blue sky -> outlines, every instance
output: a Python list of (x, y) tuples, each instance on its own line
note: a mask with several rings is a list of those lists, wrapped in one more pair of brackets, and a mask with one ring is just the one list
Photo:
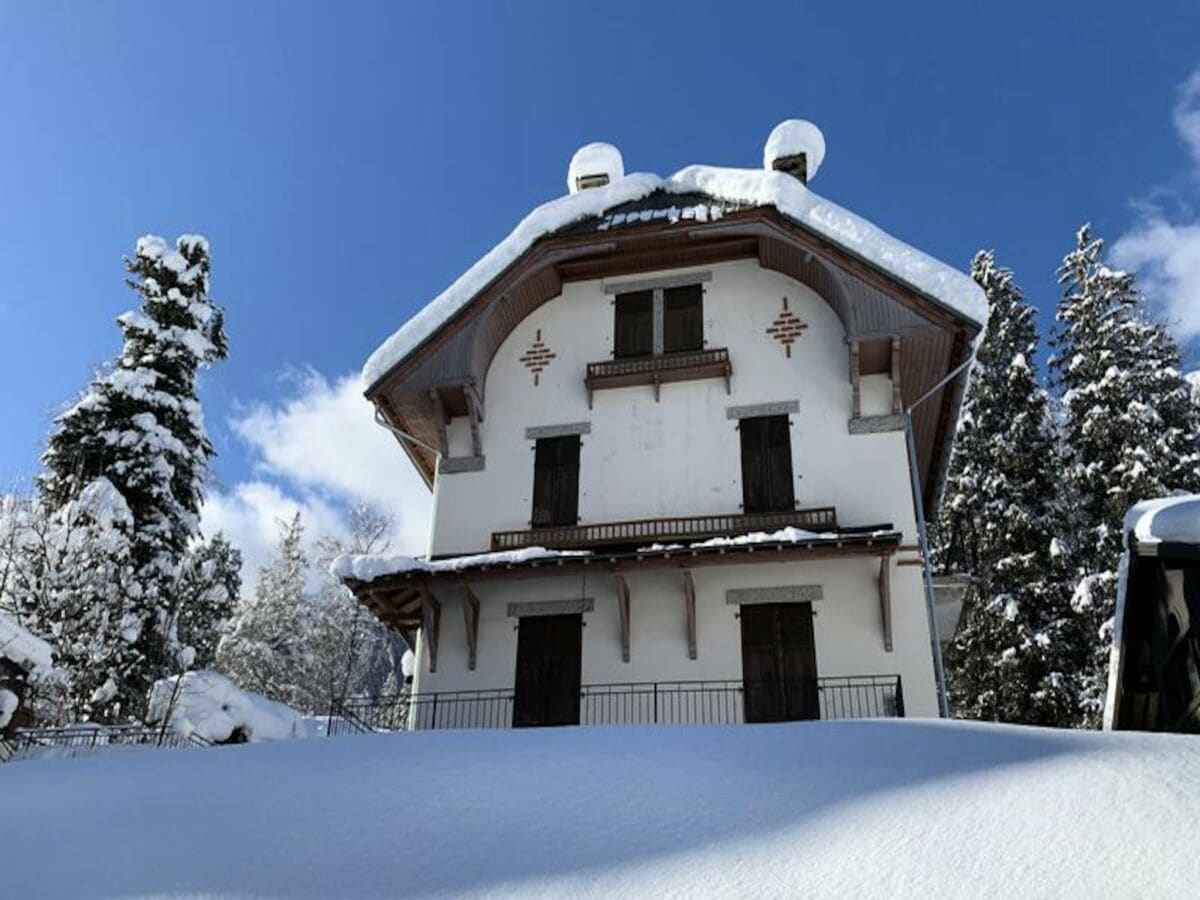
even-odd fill
[[(213, 523), (263, 538), (279, 511), (295, 503), (332, 528), (340, 502), (373, 495), (406, 506), (405, 542), (419, 541), (423, 508), (399, 451), (378, 438), (346, 439), (364, 417), (347, 376), (382, 339), (508, 232), (531, 207), (563, 192), (568, 157), (584, 141), (610, 140), (623, 150), (627, 170), (668, 173), (690, 162), (754, 166), (770, 128), (783, 117), (807, 117), (823, 127), (830, 150), (813, 188), (920, 248), (963, 267), (979, 246), (993, 246), (1046, 314), (1057, 299), (1053, 271), (1084, 219), (1110, 240), (1126, 236), (1126, 259), (1157, 269), (1161, 306), (1176, 318), (1200, 234), (1193, 211), (1200, 168), (1200, 112), (1192, 118), (1185, 84), (1200, 65), (1200, 3), (1115, 3), (729, 4), (303, 3), (0, 3), (0, 379), (5, 384), (0, 479), (30, 476), (53, 414), (119, 346), (112, 318), (135, 301), (122, 282), (121, 260), (142, 233), (202, 232), (213, 243), (213, 293), (227, 308), (232, 357), (207, 374), (202, 393), (218, 452)], [(1200, 329), (1184, 320), (1181, 337)]]

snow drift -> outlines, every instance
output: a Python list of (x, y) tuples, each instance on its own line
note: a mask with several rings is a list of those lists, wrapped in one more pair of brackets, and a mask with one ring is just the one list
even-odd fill
[(430, 732), (181, 751), (145, 750), (73, 762), (29, 762), (0, 767), (0, 833), (4, 834), (4, 892), (10, 896), (515, 897), (1088, 897), (1192, 897), (1200, 877), (1200, 741), (1188, 736), (1070, 732), (977, 724), (892, 720), (724, 727), (555, 729), (496, 732)]
[(226, 677), (211, 671), (191, 671), (184, 674), (157, 681), (151, 690), (148, 707), (147, 720), (153, 724), (167, 723), (172, 730), (184, 737), (195, 735), (215, 743), (223, 743), (238, 735), (248, 741), (272, 741), (306, 737), (305, 717), (287, 706), (252, 692), (242, 690)]

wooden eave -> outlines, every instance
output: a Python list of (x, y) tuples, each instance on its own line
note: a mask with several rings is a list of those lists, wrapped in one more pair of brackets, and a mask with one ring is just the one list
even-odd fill
[[(980, 327), (907, 283), (767, 206), (731, 212), (713, 223), (671, 223), (659, 220), (609, 231), (545, 236), (504, 270), (453, 317), (365, 392), (395, 428), (437, 446), (439, 437), (428, 397), (406, 397), (406, 382), (474, 320), (488, 311), (498, 319), (489, 338), (493, 345), (476, 364), (482, 374), (506, 333), (543, 303), (561, 293), (562, 283), (753, 258), (764, 266), (808, 283), (799, 270), (815, 259), (887, 296), (927, 325), (903, 335), (904, 402), (909, 404), (966, 358), (971, 340)], [(932, 502), (948, 449), (948, 439), (958, 400), (955, 389), (944, 389), (913, 416), (927, 504)], [(426, 483), (432, 485), (436, 464), (434, 454), (401, 441)], [(483, 392), (482, 376), (461, 372), (445, 382), (448, 388)]]

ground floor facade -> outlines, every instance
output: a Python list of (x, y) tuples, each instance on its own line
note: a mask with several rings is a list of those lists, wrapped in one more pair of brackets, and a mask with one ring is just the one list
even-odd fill
[(496, 727), (540, 725), (765, 721), (876, 716), (937, 716), (938, 707), (921, 565), (902, 553), (774, 562), (735, 553), (713, 565), (641, 569), (579, 568), (558, 575), (552, 567), (535, 572), (481, 572), (424, 586), (425, 617), (417, 637), (417, 662), (413, 685), (413, 727)]

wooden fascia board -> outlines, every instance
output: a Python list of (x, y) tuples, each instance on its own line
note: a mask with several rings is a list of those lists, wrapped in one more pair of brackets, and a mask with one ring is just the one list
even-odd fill
[[(406, 455), (417, 470), (428, 488), (432, 490), (436, 472), (427, 459), (425, 454), (417, 446), (393, 433), (393, 437), (403, 449)], [(407, 433), (408, 429), (403, 420), (384, 396), (378, 396), (374, 401), (381, 410), (385, 419), (398, 431)]]

